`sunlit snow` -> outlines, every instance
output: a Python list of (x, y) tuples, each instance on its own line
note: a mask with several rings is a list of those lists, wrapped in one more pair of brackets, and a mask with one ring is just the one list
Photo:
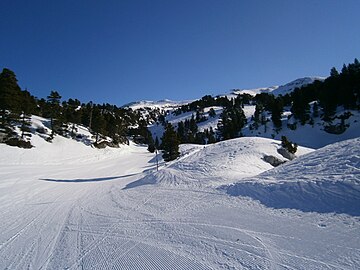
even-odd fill
[[(360, 153), (359, 138), (344, 142), (315, 151), (305, 148), (299, 148), (299, 158), (274, 169), (262, 159), (264, 155), (273, 155), (282, 158), (277, 152), (281, 142), (262, 138), (241, 138), (206, 146), (182, 145), (180, 159), (166, 164), (160, 161), (160, 169), (157, 173), (155, 155), (147, 152), (146, 147), (131, 143), (118, 148), (95, 149), (81, 142), (56, 136), (52, 144), (36, 135), (31, 138), (35, 148), (25, 150), (0, 144), (0, 269), (360, 269), (360, 223), (358, 211), (348, 212), (341, 210), (342, 204), (329, 204), (327, 208), (305, 209), (307, 201), (302, 199), (303, 191), (311, 194), (310, 198), (317, 198), (320, 206), (336, 198), (346, 200), (352, 187), (351, 199), (355, 209), (360, 207), (359, 189)], [(287, 184), (291, 197), (276, 192), (272, 196), (270, 188)], [(349, 185), (337, 189), (313, 186), (322, 181), (335, 184), (345, 183)], [(240, 184), (245, 184), (249, 185), (243, 192)], [(303, 190), (295, 188), (303, 187), (301, 183), (308, 184)], [(255, 185), (262, 185), (262, 189), (257, 190)], [(38, 124), (42, 126), (42, 119), (38, 118)]]

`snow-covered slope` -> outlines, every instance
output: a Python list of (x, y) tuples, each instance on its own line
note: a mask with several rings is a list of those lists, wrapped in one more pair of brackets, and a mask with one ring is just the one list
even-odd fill
[(135, 110), (144, 108), (148, 108), (155, 109), (153, 108), (167, 109), (171, 109), (176, 108), (182, 105), (187, 104), (192, 102), (192, 100), (184, 101), (174, 101), (166, 99), (162, 100), (156, 101), (142, 101), (132, 102), (123, 106), (123, 107), (127, 107), (132, 109)]
[(322, 81), (326, 79), (323, 77), (303, 77), (305, 78), (300, 78), (280, 86), (275, 86), (259, 88), (251, 89), (238, 89), (233, 91), (232, 94), (238, 95), (239, 94), (249, 94), (255, 96), (256, 94), (265, 93), (271, 93), (275, 95), (275, 96), (288, 94), (295, 90), (296, 88), (300, 88), (307, 85), (312, 83), (317, 80)]
[[(212, 187), (225, 181), (257, 173), (266, 169), (260, 158), (263, 153), (275, 154), (279, 142), (263, 139), (239, 139), (210, 146), (205, 148), (191, 145), (182, 147), (183, 155), (180, 160), (161, 168), (159, 172), (155, 173), (155, 157), (143, 147), (132, 144), (116, 149), (94, 149), (80, 142), (56, 136), (52, 144), (36, 138), (32, 149), (22, 149), (0, 144), (0, 269), (22, 270), (27, 269), (360, 269), (360, 222), (357, 216), (298, 212), (286, 208), (278, 210), (267, 207), (253, 200), (239, 196), (231, 196)], [(157, 177), (162, 171), (177, 175), (181, 184), (186, 182), (179, 177), (197, 176), (201, 181), (209, 181), (204, 185), (182, 185), (177, 188), (163, 183), (155, 185), (129, 185), (145, 178)], [(358, 165), (349, 171), (348, 165), (356, 164), (357, 160), (344, 158), (344, 172), (352, 172), (356, 178)], [(322, 171), (322, 177), (342, 177), (334, 174), (335, 168)], [(317, 160), (315, 166), (325, 158), (325, 153)], [(330, 147), (326, 155), (333, 154)], [(355, 157), (357, 147), (350, 157)], [(316, 176), (316, 168), (311, 175)], [(257, 144), (248, 147), (252, 142)]]
[[(229, 140), (206, 146), (192, 145), (185, 144), (181, 146), (181, 150), (182, 154), (181, 158), (171, 163), (157, 173), (149, 176), (142, 180), (145, 183), (157, 183), (162, 185), (179, 186), (196, 186), (200, 187), (211, 186), (216, 186), (237, 181), (246, 177), (253, 176), (273, 168), (274, 167), (264, 160), (264, 156), (273, 156), (283, 161), (287, 161), (287, 159), (280, 155), (277, 151), (281, 146), (281, 142), (263, 138), (250, 138), (244, 137), (236, 139)], [(299, 147), (297, 155), (301, 155), (311, 152), (313, 149)]]
[(305, 78), (300, 78), (293, 81), (284, 85), (282, 85), (277, 88), (273, 91), (272, 90), (272, 94), (276, 95), (283, 95), (288, 94), (295, 90), (296, 88), (300, 88), (303, 86), (305, 86), (312, 83), (317, 80), (322, 81), (326, 79), (323, 77), (303, 77)]
[(282, 208), (293, 208), (305, 211), (331, 212), (346, 213), (360, 216), (360, 137), (330, 145), (271, 170), (263, 173), (256, 177), (246, 179), (244, 181), (231, 185), (227, 188), (228, 193), (232, 195), (239, 195), (252, 197), (271, 207)]
[[(351, 112), (352, 116), (344, 122), (348, 126), (344, 132), (340, 134), (331, 134), (324, 131), (325, 127), (329, 124), (319, 118), (315, 118), (313, 125), (308, 124), (302, 125), (298, 122), (294, 131), (286, 126), (294, 122), (294, 118), (290, 119), (286, 116), (291, 112), (284, 112), (282, 119), (282, 128), (280, 132), (276, 132), (272, 122), (270, 121), (266, 124), (266, 128), (263, 124), (257, 129), (251, 129), (248, 124), (242, 131), (243, 135), (251, 137), (254, 136), (278, 139), (276, 140), (281, 140), (281, 136), (285, 136), (290, 140), (300, 145), (307, 147), (316, 149), (341, 141), (360, 137), (360, 113), (357, 111), (346, 111)], [(338, 113), (334, 116), (343, 114), (346, 110), (345, 109), (338, 107)], [(340, 119), (334, 119), (332, 123), (333, 125), (341, 123)]]

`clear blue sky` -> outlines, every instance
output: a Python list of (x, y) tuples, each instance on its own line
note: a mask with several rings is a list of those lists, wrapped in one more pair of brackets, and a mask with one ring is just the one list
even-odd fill
[(17, 75), (21, 87), (26, 88), (37, 97), (46, 97), (51, 90), (58, 90), (64, 99), (77, 98), (84, 102), (108, 103), (122, 105), (128, 102), (142, 99), (155, 100), (166, 98), (175, 100), (199, 98), (206, 94), (220, 94), (234, 88), (252, 88), (283, 84), (297, 78), (310, 75), (327, 76), (331, 67), (341, 68), (342, 64), (352, 62), (355, 57), (360, 58), (360, 0), (354, 0), (190, 0), (103, 0), (41, 0), (0, 0), (0, 66), (12, 69)]

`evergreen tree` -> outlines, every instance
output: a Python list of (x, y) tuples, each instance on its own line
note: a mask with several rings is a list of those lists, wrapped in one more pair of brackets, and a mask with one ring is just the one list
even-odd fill
[(290, 153), (294, 154), (297, 150), (297, 145), (296, 143), (292, 143), (292, 142), (288, 140), (286, 136), (282, 136), (281, 139), (281, 144), (283, 148), (287, 149)]
[(27, 90), (21, 92), (21, 102), (20, 106), (21, 114), (21, 123), (20, 127), (21, 133), (21, 139), (24, 140), (26, 135), (27, 136), (31, 136), (30, 132), (31, 120), (31, 113), (33, 112), (36, 105), (35, 100)]
[(216, 116), (216, 113), (214, 109), (212, 108), (210, 108), (209, 112), (209, 116), (213, 118), (214, 117)]
[(186, 141), (187, 135), (186, 137), (185, 130), (185, 126), (183, 121), (179, 121), (181, 122), (178, 122), (177, 134), (179, 139), (182, 143), (185, 143)]
[(74, 100), (70, 98), (67, 102), (63, 102), (63, 104), (64, 118), (66, 122), (70, 122), (72, 124), (70, 133), (71, 137), (74, 137), (76, 128), (75, 129), (75, 124), (79, 124), (81, 121), (81, 116), (82, 110), (79, 109), (80, 105), (80, 101), (76, 99)]
[(283, 103), (281, 97), (274, 99), (271, 106), (271, 118), (276, 129), (281, 129), (282, 125), (281, 117), (283, 112)]
[(330, 75), (331, 77), (335, 77), (339, 76), (339, 73), (335, 67), (333, 67), (332, 69), (331, 67)]
[(100, 134), (102, 134), (105, 132), (106, 124), (104, 116), (102, 111), (100, 108), (96, 107), (93, 111), (92, 124), (92, 129), (95, 133), (95, 145), (98, 144)]
[(14, 127), (14, 123), (19, 119), (21, 111), (20, 106), (21, 90), (17, 83), (17, 79), (14, 72), (6, 68), (4, 68), (0, 75), (0, 132), (7, 134), (9, 136), (11, 136)]
[(218, 127), (218, 129), (223, 140), (225, 140), (235, 138), (241, 136), (241, 130), (247, 122), (244, 112), (241, 107), (233, 107), (231, 106), (224, 109), (221, 115), (221, 123)]
[(169, 161), (176, 159), (180, 155), (179, 150), (179, 146), (180, 142), (175, 131), (173, 127), (169, 122), (166, 126), (164, 134), (162, 138), (162, 143), (163, 157), (166, 162)]
[(52, 139), (57, 131), (60, 125), (60, 123), (58, 118), (60, 115), (60, 102), (61, 98), (60, 94), (56, 91), (51, 91), (49, 96), (47, 98), (47, 102), (49, 105), (51, 110), (50, 115), (51, 134), (50, 139)]

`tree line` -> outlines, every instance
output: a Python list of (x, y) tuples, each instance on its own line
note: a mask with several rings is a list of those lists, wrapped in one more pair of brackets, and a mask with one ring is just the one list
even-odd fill
[[(253, 97), (247, 94), (240, 94), (235, 98), (228, 98), (225, 96), (214, 97), (207, 95), (198, 100), (188, 104), (181, 106), (173, 112), (176, 116), (186, 112), (195, 111), (196, 117), (193, 114), (190, 120), (180, 121), (177, 125), (177, 132), (169, 132), (174, 138), (170, 138), (171, 141), (181, 143), (194, 143), (203, 144), (230, 139), (242, 136), (241, 130), (247, 124), (247, 120), (242, 109), (246, 104), (255, 105), (255, 111), (250, 125), (250, 129), (258, 129), (262, 124), (266, 128), (266, 124), (269, 120), (267, 115), (269, 115), (276, 132), (280, 132), (283, 124), (282, 117), (285, 107), (289, 108), (295, 121), (287, 126), (288, 128), (295, 129), (298, 121), (300, 125), (313, 124), (315, 118), (320, 117), (324, 121), (330, 123), (335, 117), (336, 108), (343, 105), (344, 109), (360, 110), (360, 65), (358, 59), (355, 58), (354, 62), (347, 65), (343, 65), (341, 72), (338, 72), (334, 66), (330, 71), (330, 76), (323, 81), (316, 80), (311, 84), (297, 88), (291, 93), (284, 95), (275, 96), (270, 93), (260, 93)], [(223, 108), (217, 128), (216, 133), (212, 129), (198, 132), (197, 123), (206, 120), (201, 116), (204, 109), (213, 106), (220, 106)], [(340, 116), (341, 120), (341, 125), (336, 127), (329, 125), (325, 127), (325, 131), (333, 133), (340, 133), (344, 131), (344, 120), (350, 117), (351, 113), (345, 113)], [(296, 151), (296, 143), (294, 147), (283, 137), (283, 143), (290, 152)], [(163, 121), (166, 130), (176, 129), (169, 124)], [(162, 140), (167, 140), (168, 133)], [(170, 148), (175, 146), (168, 144)]]
[[(262, 125), (266, 126), (269, 114), (275, 130), (280, 131), (282, 127), (282, 117), (285, 107), (289, 108), (295, 121), (291, 124), (288, 123), (288, 128), (295, 129), (297, 122), (302, 125), (313, 123), (314, 118), (320, 117), (325, 121), (331, 122), (334, 118), (337, 107), (342, 106), (346, 109), (360, 110), (360, 63), (356, 58), (353, 63), (343, 66), (340, 72), (333, 67), (330, 71), (330, 76), (323, 81), (316, 81), (311, 84), (296, 89), (290, 94), (275, 96), (270, 93), (263, 93), (253, 96), (246, 94), (241, 94), (231, 98), (224, 96), (218, 96), (214, 97), (207, 95), (198, 100), (181, 106), (172, 112), (175, 116), (187, 112), (194, 112), (190, 119), (178, 122), (176, 128), (167, 122), (165, 116), (167, 112), (158, 109), (149, 111), (148, 115), (144, 118), (140, 110), (134, 111), (130, 109), (108, 104), (81, 103), (78, 99), (61, 100), (61, 96), (58, 91), (52, 90), (46, 98), (39, 99), (31, 95), (29, 91), (23, 90), (19, 87), (15, 73), (5, 67), (0, 74), (0, 142), (26, 147), (32, 147), (27, 139), (31, 134), (30, 118), (32, 114), (38, 115), (50, 119), (50, 128), (51, 132), (47, 138), (50, 142), (56, 134), (69, 137), (80, 136), (76, 132), (76, 125), (82, 125), (88, 128), (93, 133), (95, 140), (95, 145), (99, 145), (102, 137), (106, 136), (111, 138), (113, 145), (127, 142), (127, 136), (133, 136), (136, 142), (148, 144), (149, 150), (162, 149), (172, 157), (176, 155), (179, 143), (190, 143), (205, 144), (234, 138), (242, 136), (242, 130), (247, 123), (243, 109), (244, 105), (255, 105), (255, 111), (249, 129), (257, 129)], [(211, 128), (199, 131), (198, 124), (216, 116), (215, 110), (210, 108), (206, 117), (203, 109), (216, 106), (223, 108), (216, 131)], [(158, 120), (164, 127), (165, 131), (163, 138), (154, 138), (146, 126)], [(349, 114), (343, 114), (342, 120), (348, 118)], [(165, 148), (174, 146), (175, 150)], [(20, 135), (16, 131), (17, 127), (20, 131)]]
[[(100, 138), (106, 136), (112, 138), (112, 144), (126, 143), (128, 134), (129, 126), (137, 125), (141, 118), (139, 113), (127, 108), (123, 108), (108, 104), (96, 104), (92, 102), (82, 103), (76, 99), (69, 99), (66, 101), (61, 101), (61, 96), (58, 91), (52, 90), (46, 98), (37, 98), (31, 95), (29, 91), (20, 89), (15, 73), (9, 69), (4, 68), (0, 74), (0, 142), (4, 142), (10, 144), (25, 147), (32, 147), (27, 139), (31, 134), (31, 125), (30, 118), (32, 114), (51, 119), (49, 128), (51, 132), (48, 136), (48, 141), (52, 141), (56, 134), (68, 137), (75, 137), (80, 135), (76, 133), (76, 125), (81, 125), (88, 128), (94, 134), (95, 140), (95, 146), (99, 144)], [(21, 136), (16, 132), (16, 128), (21, 129)], [(37, 132), (45, 132), (39, 130)]]

